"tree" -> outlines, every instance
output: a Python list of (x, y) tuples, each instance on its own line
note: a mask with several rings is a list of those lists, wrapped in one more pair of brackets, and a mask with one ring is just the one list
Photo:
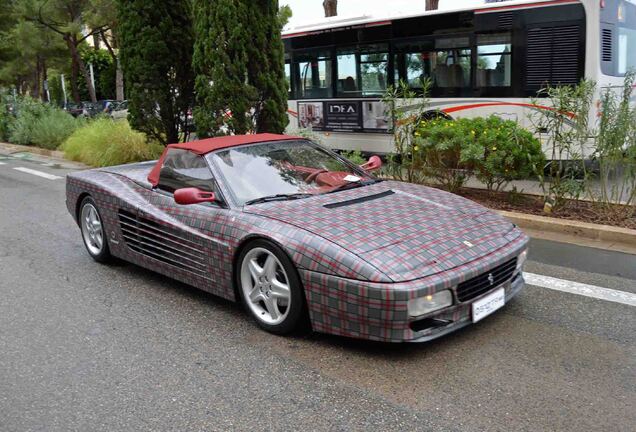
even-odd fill
[(337, 16), (337, 0), (324, 0), (323, 2), (323, 6), (325, 14), (325, 17), (330, 17)]
[(439, 5), (439, 0), (426, 0), (425, 5), (425, 10), (437, 10)]
[(262, 132), (283, 133), (289, 121), (287, 114), (287, 88), (284, 71), (284, 48), (281, 36), (282, 23), (277, 0), (260, 0), (248, 8), (248, 27), (251, 31), (251, 42), (248, 46), (248, 56), (250, 60), (250, 66), (248, 70), (248, 82), (256, 89), (257, 97), (253, 104), (253, 114), (256, 132)]
[(118, 100), (124, 100), (124, 86), (123, 73), (118, 52), (119, 43), (117, 21), (117, 4), (116, 0), (91, 0), (91, 5), (90, 12), (87, 17), (87, 22), (92, 26), (97, 26), (101, 23), (107, 23), (110, 31), (100, 31), (98, 41), (101, 41), (108, 51), (115, 67), (115, 98)]
[(20, 94), (29, 93), (32, 97), (46, 99), (46, 93), (44, 89), (44, 83), (47, 79), (50, 66), (64, 67), (67, 57), (65, 47), (57, 35), (41, 27), (36, 23), (25, 20), (23, 13), (23, 2), (0, 1), (0, 84), (15, 87)]
[(193, 59), (193, 66), (196, 77), (195, 85), (197, 106), (194, 111), (194, 119), (199, 137), (213, 136), (228, 133), (244, 134), (253, 128), (247, 113), (256, 94), (255, 89), (246, 81), (248, 64), (248, 56), (247, 47), (251, 42), (245, 20), (246, 6), (243, 1), (227, 0), (219, 0), (212, 2), (205, 0), (194, 0), (194, 17), (195, 39)]
[(218, 0), (214, 2), (195, 0), (195, 45), (193, 62), (196, 78), (197, 107), (195, 111), (195, 123), (200, 137), (232, 133), (240, 134), (250, 132), (283, 132), (288, 122), (287, 113), (287, 90), (284, 74), (284, 52), (280, 33), (285, 17), (289, 18), (288, 9), (279, 15), (278, 0), (261, 0), (255, 3), (244, 0)]
[(76, 102), (81, 102), (77, 82), (80, 73), (82, 74), (92, 102), (96, 101), (95, 90), (85, 64), (80, 55), (80, 46), (86, 39), (107, 29), (107, 23), (101, 23), (88, 28), (84, 24), (84, 15), (89, 8), (90, 4), (89, 0), (35, 0), (24, 2), (23, 12), (27, 20), (34, 22), (47, 29), (61, 36), (69, 51), (71, 58), (71, 82), (73, 97)]
[(120, 48), (120, 59), (127, 85), (129, 103), (129, 119), (131, 126), (164, 144), (186, 140), (188, 136), (187, 123), (188, 112), (192, 106), (194, 82), (192, 68), (192, 52), (193, 42), (191, 6), (190, 1), (172, 0), (117, 0), (118, 14), (117, 20)]

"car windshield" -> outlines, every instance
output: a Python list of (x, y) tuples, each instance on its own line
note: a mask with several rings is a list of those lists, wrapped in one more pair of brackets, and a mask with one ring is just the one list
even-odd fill
[(301, 140), (271, 142), (237, 147), (212, 153), (207, 156), (210, 162), (218, 168), (239, 205), (249, 204), (262, 200), (272, 199), (301, 198), (305, 196), (327, 193), (350, 187), (355, 187), (376, 181), (363, 170), (335, 154), (309, 141)]

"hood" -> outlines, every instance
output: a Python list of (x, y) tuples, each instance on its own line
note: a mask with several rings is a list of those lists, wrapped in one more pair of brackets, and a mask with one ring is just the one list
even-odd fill
[(244, 210), (249, 213), (275, 219), (301, 228), (336, 244), (356, 255), (378, 269), (395, 282), (416, 279), (451, 269), (491, 253), (515, 239), (521, 233), (514, 225), (482, 206), (458, 196), (437, 189), (400, 182), (386, 181), (377, 184), (300, 200), (276, 202), (246, 206)]

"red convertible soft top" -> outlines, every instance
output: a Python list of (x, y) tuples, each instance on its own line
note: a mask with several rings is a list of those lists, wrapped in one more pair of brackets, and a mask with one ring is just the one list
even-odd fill
[(295, 140), (304, 138), (294, 136), (266, 133), (259, 134), (237, 135), (216, 137), (194, 141), (167, 145), (158, 161), (148, 176), (148, 181), (155, 187), (159, 181), (159, 174), (168, 150), (171, 149), (181, 149), (190, 151), (197, 154), (202, 155), (221, 149), (263, 142), (287, 140)]

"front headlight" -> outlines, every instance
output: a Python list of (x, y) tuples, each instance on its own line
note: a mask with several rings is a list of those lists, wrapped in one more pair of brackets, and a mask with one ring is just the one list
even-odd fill
[(408, 311), (410, 316), (414, 317), (423, 315), (452, 305), (452, 294), (450, 290), (444, 290), (434, 294), (409, 300), (408, 305)]
[(527, 259), (528, 250), (526, 249), (518, 256), (517, 261), (516, 272), (522, 271), (523, 269), (523, 267)]

